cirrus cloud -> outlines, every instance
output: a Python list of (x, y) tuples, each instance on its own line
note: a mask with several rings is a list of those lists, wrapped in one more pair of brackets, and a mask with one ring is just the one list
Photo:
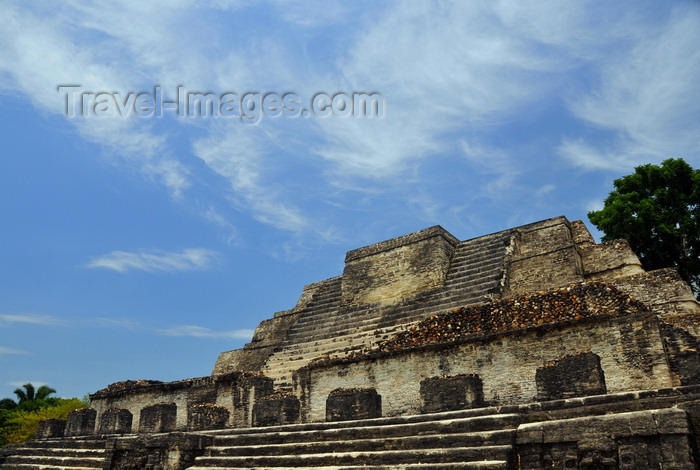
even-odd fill
[(131, 270), (140, 270), (150, 272), (164, 271), (169, 272), (195, 270), (203, 270), (209, 268), (219, 256), (217, 252), (202, 248), (185, 249), (181, 252), (136, 252), (114, 251), (106, 255), (94, 258), (84, 266), (88, 268), (105, 268), (123, 273)]
[(212, 338), (231, 339), (250, 340), (255, 332), (251, 329), (238, 329), (226, 331), (215, 331), (208, 328), (194, 325), (177, 325), (170, 328), (157, 330), (157, 333), (168, 336), (186, 336), (202, 338)]

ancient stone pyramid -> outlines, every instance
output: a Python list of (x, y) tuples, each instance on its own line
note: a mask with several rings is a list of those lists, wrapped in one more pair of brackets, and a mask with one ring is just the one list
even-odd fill
[(260, 323), (250, 344), (220, 355), (210, 376), (165, 383), (146, 380), (117, 382), (91, 395), (91, 408), (73, 411), (67, 421), (43, 421), (35, 440), (20, 446), (0, 449), (0, 469), (302, 469), (537, 469), (541, 468), (622, 469), (695, 469), (700, 425), (700, 306), (673, 268), (646, 272), (624, 239), (597, 245), (582, 222), (558, 217), (462, 242), (438, 226), (348, 252), (343, 275), (306, 286), (295, 307)]

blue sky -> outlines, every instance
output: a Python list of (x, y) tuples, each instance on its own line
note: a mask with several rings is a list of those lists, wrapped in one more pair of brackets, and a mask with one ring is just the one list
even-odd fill
[[(0, 270), (0, 398), (26, 382), (50, 384), (62, 396), (83, 396), (116, 381), (141, 378), (171, 380), (208, 375), (219, 352), (243, 346), (261, 320), (294, 306), (303, 286), (342, 273), (345, 251), (438, 224), (462, 240), (558, 215), (584, 220), (588, 210), (600, 208), (613, 180), (641, 164), (679, 156), (700, 167), (700, 3), (691, 1), (472, 2), (194, 1), (147, 2), (126, 0), (106, 2), (5, 0), (0, 25)], [(175, 99), (177, 87), (216, 94), (296, 94), (306, 108), (317, 93), (379, 93), (383, 99), (382, 117), (263, 116), (254, 125), (232, 117), (182, 117), (168, 110), (161, 116), (65, 116), (66, 98), (59, 85), (79, 85), (84, 92), (136, 95), (161, 87), (166, 99)]]

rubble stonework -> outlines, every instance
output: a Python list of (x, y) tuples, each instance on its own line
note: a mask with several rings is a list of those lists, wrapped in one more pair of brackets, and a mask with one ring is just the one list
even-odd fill
[(625, 240), (597, 244), (582, 222), (558, 217), (463, 241), (437, 226), (348, 252), (343, 275), (308, 285), (294, 307), (260, 323), (251, 341), (241, 349), (220, 353), (211, 376), (168, 382), (132, 379), (110, 385), (90, 396), (92, 408), (71, 413), (66, 423), (44, 421), (33, 443), (0, 449), (0, 469), (31, 468), (32, 461), (55, 467), (113, 470), (154, 469), (363, 467), (402, 468), (409, 465), (479, 466), (512, 470), (541, 468), (610, 469), (654, 468), (693, 469), (700, 460), (700, 305), (673, 268), (646, 272)]

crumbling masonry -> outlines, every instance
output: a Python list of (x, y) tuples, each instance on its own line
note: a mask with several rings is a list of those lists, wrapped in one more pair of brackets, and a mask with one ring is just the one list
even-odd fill
[(220, 353), (211, 376), (166, 383), (144, 380), (115, 383), (91, 395), (92, 408), (73, 411), (66, 422), (44, 421), (33, 442), (0, 450), (0, 469), (89, 468), (112, 470), (300, 468), (447, 469), (697, 469), (700, 428), (700, 306), (673, 268), (647, 272), (624, 240), (596, 244), (583, 223), (558, 217), (462, 242), (438, 226), (348, 252), (343, 275), (306, 286), (295, 307), (259, 324), (252, 341), (242, 349)]

